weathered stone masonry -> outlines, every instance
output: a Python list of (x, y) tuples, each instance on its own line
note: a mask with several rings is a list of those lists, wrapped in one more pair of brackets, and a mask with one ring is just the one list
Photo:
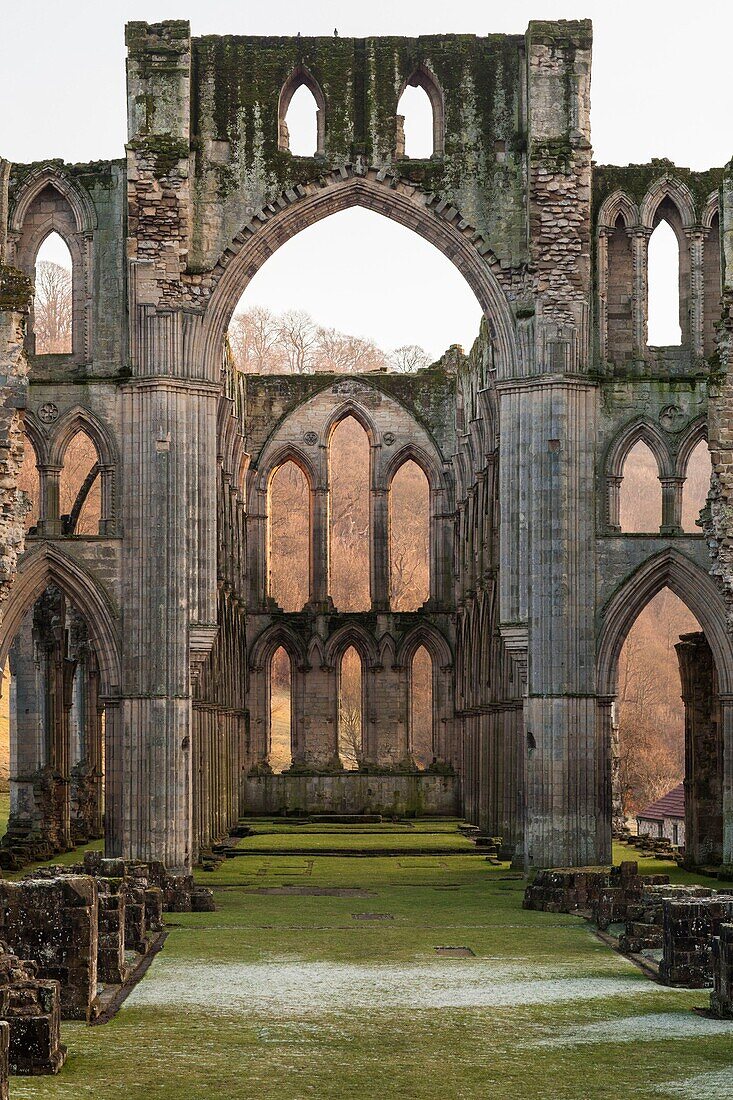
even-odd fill
[[(101, 828), (102, 795), (107, 853), (189, 869), (199, 852), (230, 829), (263, 785), (355, 799), (370, 768), (384, 792), (420, 789), (421, 775), (409, 770), (409, 660), (420, 644), (433, 660), (435, 774), (422, 785), (453, 786), (461, 810), (520, 862), (540, 866), (606, 862), (610, 852), (615, 697), (619, 651), (636, 615), (665, 584), (687, 602), (705, 635), (679, 651), (683, 668), (705, 667), (705, 688), (688, 686), (689, 835), (701, 838), (692, 858), (733, 860), (733, 651), (726, 626), (730, 527), (726, 489), (728, 300), (716, 352), (721, 285), (720, 239), (730, 252), (730, 180), (721, 169), (698, 174), (663, 161), (623, 168), (592, 165), (590, 123), (591, 26), (588, 22), (531, 22), (526, 34), (371, 39), (192, 37), (187, 22), (127, 26), (128, 140), (123, 160), (85, 165), (0, 165), (0, 352), (6, 425), (0, 437), (2, 660), (10, 653), (25, 720), (14, 729), (13, 860), (29, 851), (56, 850)], [(485, 317), (475, 346), (413, 376), (235, 378), (223, 348), (229, 319), (250, 279), (284, 241), (316, 221), (358, 204), (418, 232), (451, 259), (477, 296)], [(351, 414), (364, 425), (370, 441), (371, 608), (354, 615), (333, 607), (328, 574), (328, 440), (335, 425)], [(296, 461), (310, 483), (310, 598), (301, 612), (285, 613), (269, 597), (267, 574), (268, 478), (286, 460)], [(417, 612), (393, 612), (388, 604), (390, 478), (408, 457), (422, 466), (431, 488), (430, 600)], [(52, 228), (63, 234), (73, 259), (73, 353), (36, 356), (28, 288), (39, 246)], [(647, 252), (650, 233), (664, 217), (680, 241), (681, 347), (647, 346)], [(94, 536), (71, 535), (59, 514), (59, 478), (69, 440), (83, 429), (98, 449), (103, 518)], [(353, 643), (365, 669), (365, 772), (358, 778), (341, 773), (334, 758), (339, 656)], [(619, 528), (619, 491), (626, 455), (637, 440), (647, 441), (659, 465), (664, 514), (658, 534), (627, 536)], [(270, 658), (283, 644), (293, 667), (293, 775), (268, 780)], [(706, 532), (721, 585), (711, 579), (706, 537), (681, 530), (681, 500), (689, 455), (706, 432), (709, 411), (715, 478)], [(408, 160), (397, 103), (406, 83), (424, 86), (433, 105), (435, 152), (429, 160)], [(302, 82), (318, 103), (318, 149), (312, 158), (290, 154), (284, 111)], [(22, 407), (27, 439), (38, 457), (40, 518), (22, 550), (22, 503), (15, 493)], [(716, 751), (722, 760), (717, 787), (708, 781)]]

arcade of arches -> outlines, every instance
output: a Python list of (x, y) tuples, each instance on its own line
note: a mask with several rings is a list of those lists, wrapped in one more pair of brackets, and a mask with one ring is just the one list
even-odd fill
[[(638, 633), (637, 620), (667, 588), (691, 614), (666, 646), (681, 668), (687, 810), (688, 860), (733, 864), (733, 548), (729, 499), (733, 493), (726, 341), (716, 349), (716, 323), (733, 301), (719, 244), (733, 221), (733, 188), (723, 169), (697, 173), (668, 163), (598, 168), (591, 161), (589, 110), (591, 31), (588, 22), (532, 22), (525, 36), (390, 38), (373, 49), (348, 38), (192, 38), (187, 22), (127, 26), (129, 135), (125, 159), (86, 165), (0, 163), (0, 366), (3, 376), (0, 659), (11, 712), (11, 821), (3, 851), (18, 860), (104, 833), (108, 854), (160, 861), (184, 872), (247, 811), (314, 810), (463, 815), (502, 841), (505, 853), (527, 867), (607, 862), (625, 767), (623, 737), (632, 696), (618, 669)], [(309, 226), (356, 205), (393, 220), (435, 246), (462, 274), (484, 313), (475, 343), (415, 372), (240, 374), (226, 345), (227, 325), (250, 280), (280, 246)], [(672, 254), (672, 314), (655, 315), (656, 254)], [(418, 142), (408, 116), (414, 102), (431, 120), (431, 141)], [(305, 144), (295, 134), (295, 118), (312, 112)], [(425, 306), (441, 309), (439, 287)]]

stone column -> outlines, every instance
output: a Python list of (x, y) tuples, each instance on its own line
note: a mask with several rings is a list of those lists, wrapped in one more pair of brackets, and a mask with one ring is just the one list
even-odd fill
[(371, 536), (370, 556), (371, 572), (371, 603), (372, 611), (390, 611), (390, 558), (391, 554), (390, 535), (389, 490), (385, 488), (371, 489), (370, 497), (371, 507), (371, 522), (370, 526)]
[[(25, 352), (26, 323), (32, 300), (32, 285), (30, 280), (19, 271), (6, 265), (6, 234), (5, 219), (0, 216), (0, 387), (2, 391), (0, 406), (0, 437), (4, 443), (0, 455), (0, 559), (3, 565), (0, 580), (0, 607), (7, 596), (15, 575), (17, 560), (24, 548), (26, 508), (18, 492), (18, 475), (24, 459), (24, 437), (22, 412), (27, 406), (28, 380), (28, 365)], [(7, 162), (0, 160), (0, 214), (7, 209), (9, 171)]]
[(26, 614), (10, 648), (9, 660), (11, 677), (10, 716), (10, 830), (22, 832), (42, 832), (44, 822), (38, 816), (39, 807), (34, 794), (35, 779), (48, 762), (46, 727), (46, 714), (45, 667), (32, 635), (34, 611), (32, 606)]
[(329, 490), (327, 485), (314, 487), (311, 491), (311, 505), (310, 600), (317, 610), (326, 610), (329, 604)]
[[(530, 23), (527, 35), (528, 92), (529, 242), (538, 277), (533, 377), (502, 383), (501, 460), (510, 476), (524, 480), (526, 491), (526, 559), (514, 560), (515, 546), (502, 547), (502, 559), (514, 573), (509, 579), (525, 589), (529, 685), (523, 713), (527, 746), (525, 856), (526, 866), (588, 865), (608, 852), (611, 819), (599, 817), (595, 628), (596, 587), (595, 532), (596, 493), (595, 472), (599, 392), (596, 384), (584, 378), (589, 366), (591, 175), (590, 122), (590, 24), (577, 22), (560, 29), (557, 23)], [(502, 625), (511, 625), (502, 606)]]
[(648, 344), (648, 242), (652, 231), (642, 227), (636, 227), (631, 232), (632, 242), (633, 293), (632, 302), (632, 322), (634, 338), (634, 358), (638, 360), (645, 358)]
[[(618, 734), (618, 727), (615, 722), (615, 696), (599, 696), (597, 725), (598, 739), (598, 749), (597, 753), (598, 767), (599, 814), (612, 822), (614, 828), (620, 826), (623, 815), (621, 811), (620, 772), (620, 764)], [(611, 858), (610, 838), (608, 848), (601, 862), (609, 862)]]
[(704, 286), (703, 263), (703, 245), (706, 231), (701, 227), (684, 229), (688, 244), (690, 259), (690, 316), (689, 321), (690, 329), (688, 337), (693, 354), (697, 359), (704, 356)]
[(733, 694), (720, 694), (722, 753), (723, 757), (722, 776), (723, 866), (727, 868), (729, 876), (733, 869)]
[(685, 860), (691, 867), (723, 863), (725, 763), (723, 757), (722, 735), (717, 673), (712, 653), (704, 633), (697, 632), (683, 635), (675, 647), (679, 662), (685, 712)]
[(606, 505), (606, 519), (608, 528), (614, 532), (621, 533), (620, 514), (620, 489), (624, 476), (609, 475), (606, 478), (606, 490), (607, 494)]
[(60, 499), (59, 489), (61, 466), (51, 465), (39, 465), (38, 468), (41, 499), (39, 503), (39, 521), (37, 529), (39, 536), (53, 538), (59, 536), (63, 533), (59, 511), (60, 507), (59, 503)]
[(599, 355), (602, 362), (607, 361), (609, 356), (608, 309), (608, 238), (613, 234), (613, 228), (606, 226), (600, 226), (598, 230), (596, 260), (598, 285), (597, 290), (598, 312), (598, 345)]
[(682, 520), (682, 496), (685, 477), (660, 477), (662, 492), (662, 520), (660, 531), (661, 535), (674, 535), (683, 533)]

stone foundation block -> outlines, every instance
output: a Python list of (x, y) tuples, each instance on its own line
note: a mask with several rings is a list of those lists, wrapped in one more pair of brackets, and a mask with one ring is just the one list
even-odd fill
[(53, 1074), (58, 1072), (66, 1059), (66, 1048), (60, 1044), (60, 986), (57, 981), (37, 979), (35, 963), (20, 960), (4, 943), (0, 943), (0, 1019), (5, 1036), (0, 1038), (0, 1099), (8, 1094), (2, 1092), (3, 1068), (12, 1074), (23, 1075)]
[(713, 939), (712, 952), (713, 990), (711, 994), (711, 1010), (716, 1016), (727, 1019), (733, 1019), (733, 924), (725, 923), (720, 926), (718, 936)]
[(144, 899), (146, 928), (149, 932), (156, 933), (163, 931), (163, 892), (158, 886), (148, 886), (145, 890)]
[(214, 912), (216, 907), (212, 890), (205, 887), (196, 886), (192, 889), (191, 896), (191, 912)]
[(146, 924), (146, 900), (145, 895), (148, 883), (143, 879), (125, 879), (123, 885), (125, 897), (125, 943), (127, 950), (132, 950), (143, 954), (147, 949)]
[(712, 946), (714, 937), (719, 935), (721, 925), (733, 921), (733, 896), (718, 895), (711, 898), (695, 900), (668, 900), (664, 902), (663, 923), (663, 955), (660, 967), (660, 977), (664, 984), (692, 988), (704, 988), (712, 985), (713, 977)]
[(523, 908), (558, 913), (570, 913), (579, 911), (592, 912), (600, 927), (606, 927), (613, 921), (623, 919), (629, 901), (638, 897), (644, 885), (669, 882), (667, 875), (638, 876), (638, 865), (632, 861), (626, 861), (617, 866), (605, 868), (549, 869), (538, 871), (533, 883), (526, 889), (523, 904)]
[(69, 876), (50, 879), (29, 879), (14, 883), (0, 880), (0, 936), (19, 957), (34, 961), (40, 978), (57, 980), (61, 987), (61, 1014), (63, 1018), (89, 1020), (95, 1015), (97, 1003), (98, 895), (95, 880), (88, 876)]
[(126, 894), (123, 878), (97, 878), (99, 909), (98, 950), (98, 979), (102, 982), (120, 984), (125, 980), (126, 972), (125, 955), (126, 941), (125, 937), (126, 919)]
[(698, 886), (659, 884), (657, 885), (644, 885), (638, 898), (627, 905), (625, 930), (619, 938), (619, 948), (626, 953), (638, 953), (645, 950), (659, 950), (663, 948), (664, 939), (663, 924), (664, 901), (669, 900), (690, 900), (710, 898), (715, 892), (710, 888)]

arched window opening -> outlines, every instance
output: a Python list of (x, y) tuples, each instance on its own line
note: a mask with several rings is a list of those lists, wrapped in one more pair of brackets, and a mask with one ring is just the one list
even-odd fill
[(719, 218), (717, 212), (712, 218), (709, 232), (704, 241), (703, 266), (704, 308), (704, 353), (709, 356), (714, 353), (716, 345), (716, 323), (721, 319), (721, 271)]
[(78, 431), (69, 443), (64, 454), (64, 462), (59, 481), (59, 512), (62, 522), (64, 534), (85, 536), (99, 534), (102, 517), (102, 492), (98, 453), (92, 439), (83, 431)]
[[(32, 846), (41, 841), (53, 851), (66, 850), (74, 844), (84, 843), (103, 834), (104, 792), (104, 707), (98, 661), (86, 620), (59, 587), (50, 584), (26, 613), (12, 641), (2, 687), (3, 702), (0, 711), (0, 740), (4, 735), (1, 718), (7, 714), (9, 755), (10, 825), (15, 844), (22, 848), (25, 838)], [(2, 752), (0, 748), (0, 773), (2, 768)]]
[(623, 478), (620, 489), (620, 520), (621, 530), (625, 533), (658, 533), (662, 520), (662, 498), (657, 461), (650, 449), (643, 441), (639, 441), (631, 449), (626, 458), (623, 469)]
[(653, 346), (678, 346), (682, 343), (680, 280), (680, 248), (678, 238), (670, 223), (663, 217), (653, 231), (648, 244), (648, 345)]
[(284, 611), (295, 612), (302, 610), (309, 598), (310, 534), (310, 485), (304, 473), (294, 461), (289, 460), (275, 470), (270, 481), (268, 514), (269, 522), (269, 594)]
[(341, 659), (339, 673), (338, 720), (338, 751), (340, 762), (344, 768), (353, 770), (359, 767), (363, 758), (363, 671), (361, 658), (355, 647), (350, 646), (345, 651)]
[(329, 453), (330, 504), (330, 595), (338, 611), (354, 612), (367, 610), (371, 607), (370, 584), (370, 444), (365, 430), (354, 417), (348, 416), (337, 425), (331, 437)]
[[(248, 282), (229, 325), (228, 339), (236, 369), (244, 373), (266, 375), (329, 372), (350, 374), (382, 369), (403, 371), (409, 365), (425, 366), (438, 360), (451, 343), (471, 348), (479, 329), (483, 313), (475, 295), (454, 263), (423, 237), (389, 217), (359, 206), (336, 212), (308, 226), (283, 242)], [(394, 270), (419, 271), (424, 284), (438, 286), (445, 309), (426, 311), (419, 295), (394, 295), (389, 280), (374, 280), (374, 271), (382, 269), (387, 255)]]
[(705, 506), (710, 485), (712, 466), (707, 443), (704, 439), (699, 441), (689, 456), (686, 471), (686, 479), (683, 487), (682, 502), (682, 526), (685, 531), (700, 534), (702, 529), (697, 523), (700, 512)]
[(424, 769), (429, 767), (434, 759), (433, 672), (433, 666), (430, 654), (424, 646), (420, 646), (413, 656), (410, 672), (410, 735), (409, 740), (411, 756), (417, 766)]
[(282, 645), (273, 654), (270, 667), (270, 743), (269, 762), (274, 772), (279, 773), (288, 770), (292, 764), (292, 680), (291, 659)]
[(37, 355), (72, 353), (73, 311), (73, 266), (70, 252), (62, 237), (57, 232), (51, 232), (44, 240), (37, 254), (35, 266), (35, 292), (33, 314), (34, 350)]
[(619, 215), (612, 233), (608, 236), (607, 249), (608, 277), (607, 296), (608, 356), (612, 362), (623, 362), (633, 355), (632, 291), (633, 287), (633, 267), (631, 241), (622, 216)]
[(428, 480), (423, 471), (414, 461), (408, 460), (399, 469), (392, 480), (390, 492), (390, 606), (393, 611), (416, 611), (430, 596), (429, 555), (430, 523), (430, 493)]
[(24, 441), (24, 457), (18, 475), (18, 487), (25, 495), (29, 508), (25, 518), (25, 528), (28, 532), (37, 525), (40, 513), (40, 478), (37, 466), (37, 457), (34, 447), (26, 434)]
[(397, 135), (396, 152), (397, 158), (428, 159), (436, 152), (434, 138), (434, 110), (429, 95), (421, 83), (407, 84), (399, 100), (397, 108)]
[(621, 650), (618, 673), (619, 768), (618, 778), (620, 796), (625, 816), (634, 815), (678, 786), (685, 777), (685, 712), (681, 694), (679, 662), (675, 648), (682, 635), (701, 630), (699, 624), (686, 605), (669, 588), (664, 588), (647, 604), (634, 623)]
[(296, 90), (291, 97), (285, 117), (281, 125), (284, 129), (281, 140), (283, 141), (282, 148), (287, 149), (295, 156), (312, 157), (318, 153), (318, 118), (319, 108), (313, 92), (303, 83)]

